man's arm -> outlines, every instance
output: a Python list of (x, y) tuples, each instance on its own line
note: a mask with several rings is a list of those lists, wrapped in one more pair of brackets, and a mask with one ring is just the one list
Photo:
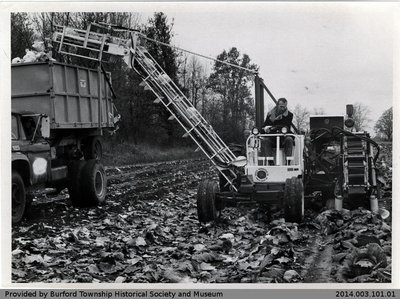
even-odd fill
[(273, 124), (271, 120), (270, 119), (270, 114), (268, 113), (266, 118), (262, 127), (268, 126), (272, 126)]

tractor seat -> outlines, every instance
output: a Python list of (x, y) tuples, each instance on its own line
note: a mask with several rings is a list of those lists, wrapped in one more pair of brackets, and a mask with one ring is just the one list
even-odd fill
[(294, 160), (294, 157), (292, 156), (287, 156), (286, 159), (286, 165), (291, 165)]
[[(258, 165), (261, 166), (272, 166), (276, 165), (275, 161), (275, 157), (269, 156), (261, 158), (259, 158), (259, 162)], [(289, 156), (287, 157), (286, 158), (286, 163), (283, 165), (292, 165), (294, 161), (294, 156)]]

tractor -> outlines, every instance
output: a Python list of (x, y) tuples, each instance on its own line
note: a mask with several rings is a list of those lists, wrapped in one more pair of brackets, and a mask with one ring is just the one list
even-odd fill
[[(246, 157), (238, 157), (246, 161), (245, 165), (237, 167), (237, 178), (234, 180), (238, 191), (233, 191), (225, 178), (221, 174), (219, 177), (219, 182), (207, 179), (201, 182), (198, 189), (197, 200), (198, 217), (201, 223), (216, 220), (217, 212), (222, 210), (224, 206), (236, 204), (256, 202), (264, 206), (284, 207), (285, 219), (292, 222), (298, 222), (302, 221), (304, 214), (304, 185), (303, 181), (304, 167), (304, 161), (303, 156), (305, 135), (291, 133), (287, 127), (274, 127), (270, 129), (270, 133), (265, 133), (254, 127), (251, 133), (246, 140)], [(291, 136), (294, 139), (293, 156), (285, 156), (282, 146), (283, 137)], [(265, 150), (267, 141), (271, 141), (276, 146), (273, 148), (274, 156), (268, 156)]]
[[(197, 197), (198, 217), (201, 222), (216, 220), (217, 212), (222, 210), (225, 206), (254, 202), (268, 207), (281, 208), (284, 212), (285, 221), (300, 223), (303, 219), (305, 204), (316, 204), (320, 207), (324, 206), (333, 207), (339, 210), (345, 207), (351, 209), (361, 206), (370, 209), (374, 212), (378, 211), (377, 200), (378, 186), (375, 164), (379, 154), (379, 146), (372, 140), (367, 132), (352, 132), (354, 124), (353, 116), (353, 105), (346, 105), (347, 117), (318, 115), (310, 117), (310, 127), (307, 133), (301, 133), (294, 127), (296, 133), (292, 133), (287, 127), (272, 127), (267, 134), (255, 126), (246, 142), (246, 157), (237, 157), (244, 163), (236, 168), (235, 191), (228, 183), (224, 176), (219, 175), (219, 182), (207, 179), (201, 182), (198, 189)], [(282, 146), (282, 140), (288, 136), (294, 139), (294, 145), (292, 156), (285, 156)], [(272, 157), (265, 154), (265, 144), (268, 139), (275, 144)]]

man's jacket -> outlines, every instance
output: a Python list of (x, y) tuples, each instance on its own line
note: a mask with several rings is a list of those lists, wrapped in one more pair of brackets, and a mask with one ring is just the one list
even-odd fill
[(292, 126), (293, 115), (290, 111), (286, 110), (283, 114), (279, 114), (279, 116), (276, 112), (276, 106), (275, 108), (268, 112), (267, 116), (263, 125), (263, 127), (268, 126), (286, 126), (290, 132), (291, 124)]

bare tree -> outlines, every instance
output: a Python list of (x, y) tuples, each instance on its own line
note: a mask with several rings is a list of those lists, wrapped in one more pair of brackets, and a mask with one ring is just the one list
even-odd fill
[(295, 126), (301, 131), (307, 131), (309, 124), (309, 119), (310, 113), (307, 108), (303, 107), (299, 104), (297, 104), (293, 110), (294, 117), (293, 120)]
[(25, 49), (31, 47), (34, 40), (34, 31), (31, 27), (31, 21), (30, 21), (27, 13), (11, 13), (11, 54), (12, 58), (18, 57), (22, 58), (25, 54)]
[(324, 115), (325, 113), (324, 109), (320, 107), (314, 107), (311, 113), (313, 115)]
[(188, 96), (188, 91), (187, 87), (188, 83), (187, 77), (188, 73), (188, 56), (187, 54), (183, 52), (179, 52), (178, 54), (177, 61), (178, 68), (179, 82), (181, 84), (182, 90), (186, 96), (187, 94)]
[(360, 131), (364, 129), (365, 129), (366, 125), (372, 120), (369, 118), (370, 112), (370, 108), (366, 105), (362, 103), (358, 102), (357, 102), (353, 105), (354, 109), (353, 118), (355, 123), (354, 128), (356, 131)]
[(383, 113), (377, 122), (374, 128), (377, 133), (381, 135), (384, 135), (388, 140), (392, 140), (393, 130), (393, 109), (392, 107), (383, 112)]

